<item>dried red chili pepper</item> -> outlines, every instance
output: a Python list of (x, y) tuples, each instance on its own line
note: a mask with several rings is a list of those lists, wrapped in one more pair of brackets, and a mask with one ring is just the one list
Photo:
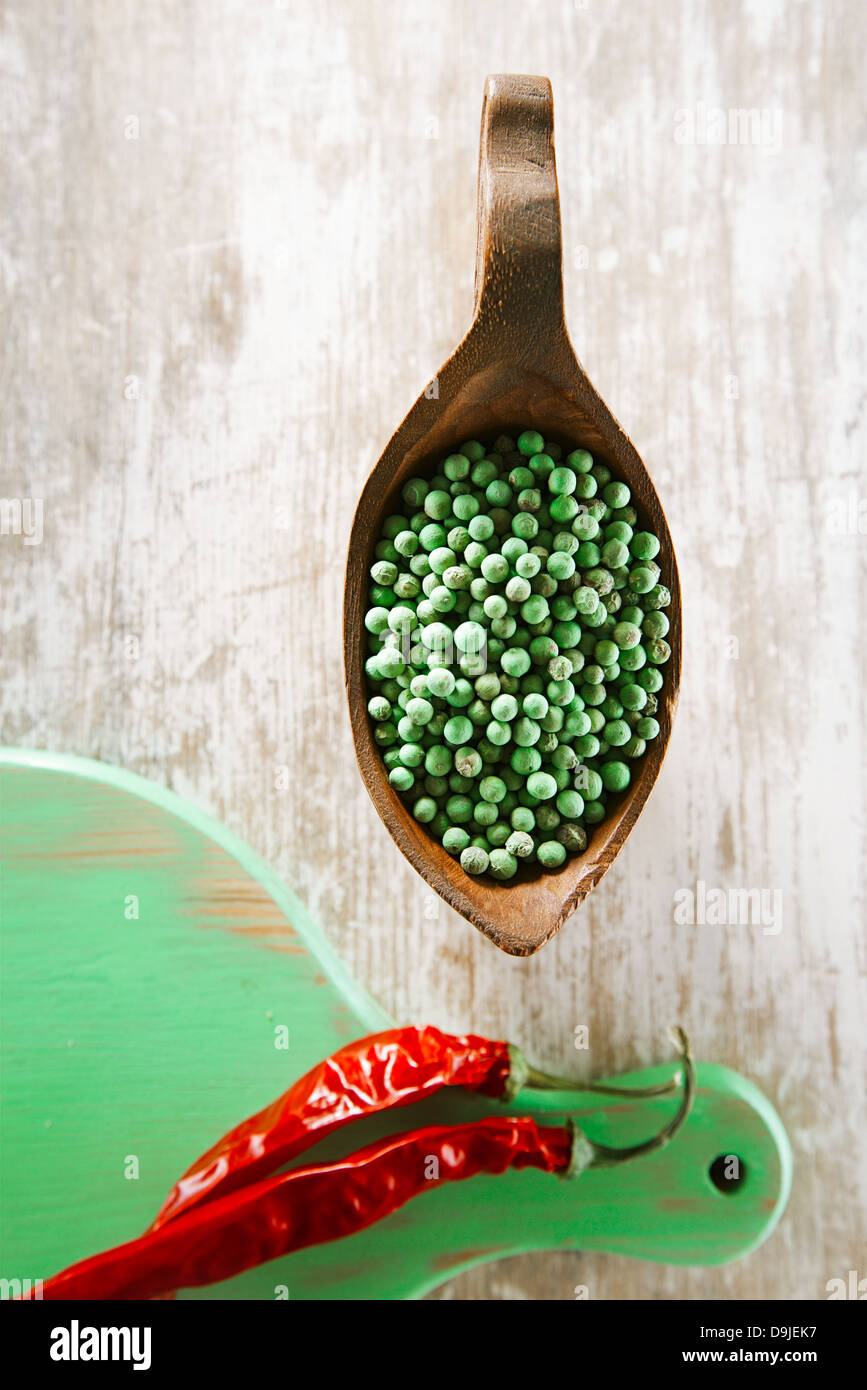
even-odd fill
[(315, 1066), (278, 1099), (228, 1132), (187, 1170), (169, 1194), (150, 1229), (156, 1229), (197, 1203), (224, 1195), (290, 1161), (327, 1135), (356, 1118), (419, 1101), (446, 1086), (460, 1086), (491, 1096), (502, 1096), (508, 1087), (514, 1051), (508, 1043), (476, 1037), (447, 1035), (432, 1027), (406, 1027), (375, 1034), (347, 1045)]
[[(185, 1195), (178, 1184), (172, 1195), (191, 1196), (187, 1210), (174, 1212), (138, 1239), (70, 1267), (43, 1285), (44, 1298), (146, 1298), (182, 1287), (219, 1281), (296, 1249), (348, 1235), (391, 1213), (419, 1192), (442, 1181), (530, 1166), (577, 1177), (586, 1167), (625, 1162), (667, 1145), (688, 1115), (696, 1086), (688, 1041), (680, 1029), (673, 1030), (683, 1057), (683, 1093), (678, 1111), (659, 1134), (622, 1150), (596, 1144), (572, 1121), (567, 1128), (544, 1127), (529, 1119), (493, 1117), (467, 1125), (423, 1129), (383, 1140), (335, 1163), (304, 1168), (252, 1183), (251, 1172), (265, 1162), (274, 1167), (357, 1115), (410, 1101), (448, 1084), (464, 1084), (488, 1093), (509, 1094), (530, 1072), (535, 1086), (572, 1086), (528, 1068), (515, 1048), (477, 1038), (450, 1038), (432, 1029), (410, 1029), (359, 1041), (315, 1068), (272, 1107), (233, 1130), (204, 1157), (223, 1165), (212, 1185)], [(636, 1097), (666, 1093), (675, 1083), (646, 1088), (582, 1085), (575, 1088)], [(263, 1117), (275, 1114), (273, 1132), (263, 1131)], [(440, 1164), (437, 1177), (429, 1175), (432, 1157)], [(336, 1074), (328, 1070), (340, 1058)]]
[(666, 1094), (676, 1083), (640, 1089), (572, 1082), (531, 1069), (515, 1045), (471, 1035), (455, 1037), (428, 1026), (394, 1029), (352, 1042), (313, 1068), (270, 1106), (241, 1122), (191, 1165), (169, 1194), (150, 1229), (155, 1230), (197, 1204), (224, 1195), (284, 1165), (330, 1133), (357, 1118), (419, 1101), (447, 1086), (460, 1086), (489, 1096), (512, 1100), (523, 1086), (586, 1091), (639, 1098)]
[[(170, 1290), (226, 1280), (259, 1264), (300, 1249), (357, 1232), (395, 1211), (420, 1192), (479, 1174), (533, 1167), (552, 1173), (567, 1171), (572, 1153), (572, 1134), (568, 1128), (543, 1126), (528, 1118), (491, 1117), (469, 1124), (426, 1128), (380, 1141), (343, 1160), (331, 1164), (297, 1169), (213, 1200), (124, 1245), (81, 1261), (44, 1283), (42, 1295), (44, 1299), (147, 1299)], [(438, 1176), (431, 1176), (433, 1158), (438, 1162)]]

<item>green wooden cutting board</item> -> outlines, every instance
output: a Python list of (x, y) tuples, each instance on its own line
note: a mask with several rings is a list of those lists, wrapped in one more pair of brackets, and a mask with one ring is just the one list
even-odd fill
[[(0, 1278), (43, 1279), (84, 1256), (127, 1240), (145, 1230), (178, 1175), (225, 1130), (267, 1103), (336, 1046), (393, 1022), (348, 974), (300, 902), (265, 863), (215, 821), (166, 790), (116, 768), (67, 756), (0, 749), (0, 1011), (2, 1135), (0, 1139)], [(769, 1235), (786, 1204), (791, 1176), (790, 1148), (777, 1114), (753, 1084), (723, 1067), (699, 1063), (697, 1098), (684, 1130), (666, 1150), (618, 1169), (591, 1171), (571, 1183), (532, 1170), (434, 1188), (368, 1231), (273, 1262), (223, 1284), (180, 1294), (185, 1298), (414, 1298), (477, 1262), (537, 1249), (590, 1249), (676, 1264), (719, 1264), (745, 1255)], [(593, 1139), (618, 1145), (636, 1142), (659, 1130), (677, 1105), (677, 1096), (629, 1103), (582, 1093), (523, 1094), (510, 1110), (551, 1120), (576, 1114)], [(459, 1093), (349, 1127), (314, 1153), (335, 1157), (396, 1129), (503, 1113), (497, 1104)], [(730, 1191), (717, 1190), (708, 1169), (721, 1154), (738, 1157), (743, 1181)], [(674, 1062), (619, 1078), (643, 1087), (670, 1077)], [(533, 1038), (514, 1038), (531, 1057)]]

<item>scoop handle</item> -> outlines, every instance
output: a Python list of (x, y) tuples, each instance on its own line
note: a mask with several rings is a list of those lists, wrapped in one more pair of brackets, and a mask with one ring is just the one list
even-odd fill
[(509, 334), (511, 355), (525, 361), (549, 355), (552, 339), (565, 335), (560, 208), (553, 138), (553, 99), (550, 81), (543, 77), (510, 74), (487, 76), (483, 100), (479, 154), (474, 327)]

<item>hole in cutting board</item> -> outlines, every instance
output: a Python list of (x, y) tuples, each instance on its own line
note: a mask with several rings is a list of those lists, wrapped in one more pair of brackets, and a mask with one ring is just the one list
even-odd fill
[(708, 1175), (712, 1183), (717, 1190), (725, 1195), (731, 1195), (740, 1190), (744, 1183), (746, 1176), (746, 1167), (743, 1161), (735, 1155), (729, 1154), (719, 1154), (708, 1167)]

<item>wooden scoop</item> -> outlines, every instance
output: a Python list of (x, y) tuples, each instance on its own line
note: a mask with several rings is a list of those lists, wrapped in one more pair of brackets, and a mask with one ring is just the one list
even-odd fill
[[(560, 214), (553, 141), (553, 107), (550, 81), (539, 77), (501, 75), (488, 77), (483, 102), (479, 166), (475, 313), (469, 332), (394, 433), (365, 485), (355, 515), (350, 540), (344, 610), (344, 644), (347, 690), (357, 759), (369, 793), (399, 849), (438, 893), (504, 951), (516, 955), (531, 955), (557, 932), (610, 866), (635, 823), (657, 777), (669, 740), (680, 677), (681, 619), (679, 581), (671, 538), (662, 507), (640, 456), (582, 370), (569, 339), (564, 316)], [(587, 850), (554, 871), (522, 865), (515, 880), (472, 879), (414, 818), (390, 785), (371, 733), (364, 673), (366, 647), (363, 621), (372, 555), (384, 518), (399, 508), (400, 489), (409, 476), (434, 473), (436, 464), (466, 438), (485, 438), (532, 428), (572, 449), (583, 446), (629, 485), (642, 525), (660, 537), (660, 582), (671, 590), (669, 642), (672, 648), (657, 709), (660, 732), (637, 765), (631, 787), (611, 801), (606, 819), (593, 828)]]

